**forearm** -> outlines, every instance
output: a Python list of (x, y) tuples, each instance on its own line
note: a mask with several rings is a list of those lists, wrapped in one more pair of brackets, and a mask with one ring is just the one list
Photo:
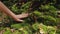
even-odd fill
[(0, 1), (0, 10), (4, 12), (8, 15), (14, 18), (15, 18), (15, 14), (12, 12)]

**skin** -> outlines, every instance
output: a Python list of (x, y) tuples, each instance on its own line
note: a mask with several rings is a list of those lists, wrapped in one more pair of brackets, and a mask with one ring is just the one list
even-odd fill
[(0, 10), (4, 12), (9, 16), (11, 17), (16, 21), (22, 22), (23, 20), (20, 19), (23, 18), (28, 17), (28, 13), (25, 13), (17, 15), (15, 14), (10, 10), (0, 1)]

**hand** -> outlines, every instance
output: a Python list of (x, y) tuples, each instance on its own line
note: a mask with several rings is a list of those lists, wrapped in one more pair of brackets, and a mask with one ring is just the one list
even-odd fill
[(10, 9), (9, 11), (9, 7), (8, 9), (0, 0), (0, 10), (2, 11), (13, 18), (15, 21), (21, 21), (19, 22), (24, 21), (19, 18), (24, 18), (28, 16), (28, 13), (19, 15), (15, 15)]
[(29, 14), (27, 13), (22, 13), (24, 14), (15, 15), (14, 20), (17, 21), (22, 22), (24, 21), (20, 19), (22, 18), (24, 18), (28, 17)]

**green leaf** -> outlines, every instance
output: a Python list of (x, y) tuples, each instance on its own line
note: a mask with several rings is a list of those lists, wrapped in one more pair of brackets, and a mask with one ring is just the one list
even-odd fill
[(5, 34), (12, 34), (11, 30), (9, 28), (5, 28), (7, 29), (2, 33)]

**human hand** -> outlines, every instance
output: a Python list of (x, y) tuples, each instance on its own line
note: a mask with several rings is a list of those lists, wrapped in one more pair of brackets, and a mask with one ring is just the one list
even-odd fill
[(23, 14), (15, 15), (14, 20), (19, 22), (23, 22), (24, 21), (20, 19), (28, 17), (29, 14), (27, 13), (21, 13)]

